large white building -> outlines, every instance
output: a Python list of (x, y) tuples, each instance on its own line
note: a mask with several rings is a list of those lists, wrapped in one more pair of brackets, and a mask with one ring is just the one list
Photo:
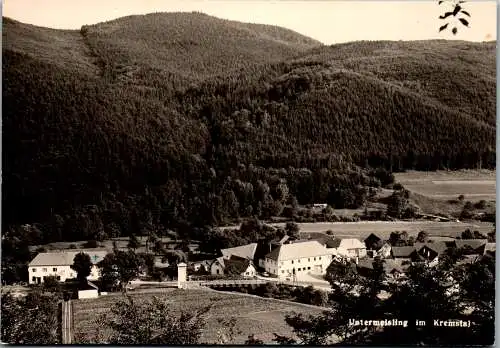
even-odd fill
[(333, 257), (337, 254), (336, 249), (329, 249), (317, 241), (305, 241), (281, 245), (265, 256), (264, 263), (265, 271), (281, 278), (289, 278), (301, 273), (325, 274), (327, 268), (330, 264)]
[(76, 278), (77, 274), (70, 266), (72, 265), (75, 255), (81, 252), (88, 254), (93, 264), (88, 280), (96, 280), (100, 277), (100, 272), (96, 264), (102, 260), (109, 252), (104, 249), (75, 249), (71, 250), (57, 251), (39, 253), (29, 264), (29, 284), (42, 284), (47, 276), (55, 276), (57, 280), (63, 282), (67, 279)]

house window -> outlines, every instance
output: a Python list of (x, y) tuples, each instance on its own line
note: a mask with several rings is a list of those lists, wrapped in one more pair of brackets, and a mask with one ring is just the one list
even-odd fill
[(53, 272), (57, 272), (57, 268), (53, 268)]
[(32, 271), (35, 272), (36, 272), (36, 268), (33, 268)]
[(321, 257), (319, 257), (319, 260), (321, 260)]
[(36, 282), (36, 278), (34, 275), (32, 278), (33, 283), (34, 282)]
[(219, 274), (219, 269), (217, 269), (216, 272), (216, 274)]
[(300, 259), (298, 259), (297, 262), (300, 263)]
[(316, 261), (316, 257), (314, 257), (314, 261)]
[(57, 276), (57, 280), (60, 281), (61, 279), (61, 277), (59, 276)]
[(43, 272), (47, 272), (47, 268), (43, 268), (42, 270)]
[(310, 258), (308, 258), (308, 262), (310, 262)]
[(297, 271), (301, 271), (301, 268), (297, 268)]
[(291, 263), (293, 264), (294, 262), (292, 259)]
[(310, 267), (306, 268), (309, 270), (312, 268)]
[(282, 269), (282, 273), (285, 273), (284, 269), (283, 271)]

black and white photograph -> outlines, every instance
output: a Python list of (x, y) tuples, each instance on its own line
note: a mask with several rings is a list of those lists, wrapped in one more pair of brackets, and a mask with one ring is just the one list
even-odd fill
[(458, 0), (397, 1), (143, 0), (3, 0), (2, 12), (1, 343), (17, 345), (107, 345), (376, 346), (490, 346), (495, 344), (497, 7), (496, 1)]

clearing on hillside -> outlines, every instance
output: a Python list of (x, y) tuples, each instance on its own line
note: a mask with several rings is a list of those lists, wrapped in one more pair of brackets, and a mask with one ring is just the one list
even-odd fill
[[(435, 222), (433, 221), (399, 221), (395, 222), (381, 221), (363, 221), (361, 222), (308, 223), (298, 223), (301, 232), (324, 232), (331, 230), (336, 237), (350, 237), (363, 239), (372, 233), (376, 234), (381, 238), (388, 239), (391, 232), (398, 231), (404, 231), (408, 232), (409, 236), (417, 236), (418, 232), (425, 230), (431, 237), (441, 237), (434, 239), (449, 238), (454, 238), (467, 229), (476, 230), (482, 233), (488, 233), (495, 227), (490, 223)], [(285, 224), (270, 224), (277, 227), (284, 227)]]
[(405, 188), (412, 192), (435, 199), (444, 200), (456, 199), (460, 195), (464, 195), (464, 199), (472, 201), (487, 200), (496, 200), (496, 171), (488, 170), (463, 170), (459, 171), (449, 171), (423, 172), (411, 171), (404, 173), (394, 173), (396, 181), (400, 182)]
[[(242, 331), (235, 336), (235, 344), (242, 344), (251, 334), (269, 344), (274, 337), (273, 333), (284, 335), (292, 335), (291, 328), (284, 322), (285, 314), (293, 311), (305, 314), (319, 314), (322, 310), (307, 305), (282, 302), (277, 300), (260, 298), (246, 295), (223, 293), (210, 290), (190, 290), (166, 289), (156, 293), (130, 294), (134, 299), (140, 301), (149, 300), (154, 296), (168, 300), (174, 313), (178, 313), (182, 310), (189, 311), (200, 309), (207, 305), (214, 304), (208, 313), (208, 317), (206, 329), (202, 335), (201, 342), (212, 344), (217, 342), (217, 331), (224, 326), (216, 320), (236, 318), (236, 331)], [(76, 342), (81, 342), (92, 338), (98, 328), (96, 320), (100, 314), (109, 313), (110, 307), (117, 301), (121, 299), (121, 295), (113, 294), (96, 299), (78, 300), (73, 301), (74, 309), (74, 333)], [(104, 336), (109, 335), (109, 332), (103, 332)]]

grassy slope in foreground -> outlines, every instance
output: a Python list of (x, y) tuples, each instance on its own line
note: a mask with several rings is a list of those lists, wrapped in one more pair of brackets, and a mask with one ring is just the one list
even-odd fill
[[(215, 305), (208, 313), (209, 318), (206, 330), (203, 334), (201, 341), (205, 343), (215, 343), (217, 339), (217, 331), (222, 325), (218, 323), (217, 319), (228, 319), (232, 316), (237, 318), (236, 329), (242, 332), (236, 336), (236, 344), (243, 344), (249, 335), (253, 334), (266, 342), (271, 342), (274, 333), (290, 335), (292, 331), (284, 321), (285, 313), (294, 311), (306, 314), (318, 314), (322, 310), (305, 305), (288, 303), (274, 300), (236, 294), (224, 293), (208, 290), (163, 290), (158, 293), (137, 294), (132, 296), (141, 300), (150, 300), (152, 296), (158, 296), (168, 301), (171, 305), (172, 310), (175, 314), (182, 310), (188, 311), (198, 309), (211, 304)], [(74, 301), (74, 331), (75, 337), (81, 336), (89, 338), (96, 332), (97, 326), (94, 320), (100, 315), (108, 312), (113, 303), (122, 297), (118, 295), (108, 295), (97, 299), (81, 300)]]

